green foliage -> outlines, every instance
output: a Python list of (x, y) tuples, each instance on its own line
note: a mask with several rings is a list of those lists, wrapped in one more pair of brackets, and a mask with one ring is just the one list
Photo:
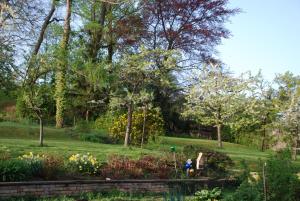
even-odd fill
[(7, 95), (7, 96), (11, 94), (11, 92), (17, 88), (16, 81), (16, 76), (15, 76), (13, 68), (16, 67), (14, 63), (15, 63), (14, 59), (14, 55), (16, 52), (14, 49), (13, 45), (9, 45), (5, 42), (6, 43), (1, 42), (1, 40), (3, 38), (0, 38), (0, 43), (1, 43), (0, 50), (0, 93), (3, 92)]
[[(163, 135), (164, 131), (163, 129), (164, 127), (163, 120), (160, 113), (158, 109), (151, 109), (153, 110), (148, 110), (146, 117), (145, 131), (144, 138), (144, 143), (146, 143), (150, 140), (156, 141), (154, 140), (156, 140), (158, 136)], [(132, 125), (131, 137), (130, 142), (135, 145), (140, 145), (142, 137), (144, 116), (143, 112), (141, 110), (133, 112)], [(125, 134), (125, 130), (127, 123), (127, 115), (126, 114), (122, 115), (117, 119), (109, 130), (110, 134), (114, 139), (120, 140), (124, 139)]]
[(94, 124), (94, 128), (98, 130), (104, 130), (108, 131), (109, 129), (110, 128), (111, 128), (113, 124), (115, 119), (116, 119), (116, 115), (115, 115), (112, 113), (109, 112), (105, 113), (106, 114), (100, 116), (95, 120)]
[[(265, 171), (266, 185), (267, 194), (266, 195), (268, 201), (280, 200), (281, 201), (295, 201), (298, 199), (297, 195), (297, 191), (299, 191), (299, 187), (298, 187), (300, 183), (295, 174), (291, 161), (291, 155), (289, 151), (285, 150), (285, 151), (279, 153), (269, 159), (266, 163)], [(227, 199), (230, 201), (241, 201), (239, 200), (248, 201), (258, 201), (262, 200), (264, 196), (263, 185), (263, 179), (256, 180), (249, 180), (250, 176), (249, 173), (248, 175), (249, 171), (246, 167), (245, 172), (246, 174), (243, 175), (244, 180), (233, 195)], [(259, 178), (263, 178), (262, 172)]]
[(33, 117), (32, 112), (27, 106), (26, 102), (25, 101), (22, 93), (17, 97), (16, 106), (16, 113), (18, 118), (31, 118)]
[(274, 123), (278, 114), (278, 108), (275, 104), (275, 90), (270, 82), (266, 81), (262, 76), (260, 71), (256, 76), (250, 76), (248, 86), (249, 84), (248, 97), (242, 100), (244, 107), (239, 114), (235, 115), (233, 122), (231, 125), (232, 130), (236, 133), (236, 142), (241, 143), (257, 146), (263, 151), (271, 145), (270, 137), (272, 132), (274, 128)]
[(31, 171), (31, 175), (37, 176), (41, 176), (43, 171), (43, 167), (42, 160), (43, 162), (43, 157), (37, 154), (38, 155), (34, 155), (31, 151), (29, 154), (25, 154), (19, 157), (19, 159), (24, 161), (29, 164), (30, 169)]
[(24, 118), (29, 119), (37, 119), (38, 117), (42, 117), (44, 121), (45, 120), (51, 120), (55, 112), (53, 96), (53, 93), (50, 85), (42, 84), (41, 85), (27, 86), (24, 87), (23, 91), (20, 92), (17, 99), (16, 108), (17, 115), (20, 119)]
[[(131, 54), (125, 55), (120, 62), (116, 74), (118, 78), (115, 83), (116, 83), (117, 87), (113, 94), (112, 98), (110, 102), (110, 107), (119, 110), (127, 106), (129, 117), (133, 111), (136, 106), (142, 105), (143, 107), (148, 106), (151, 101), (153, 95), (151, 95), (153, 91), (151, 86), (160, 83), (159, 87), (164, 87), (169, 85), (170, 81), (164, 72), (169, 72), (177, 68), (176, 62), (178, 58), (178, 54), (174, 51), (166, 51), (159, 49), (150, 50), (145, 48), (141, 48), (139, 52), (135, 54)], [(130, 125), (133, 124), (130, 119), (126, 127), (128, 128), (126, 137), (124, 141), (125, 146), (127, 146), (129, 142), (137, 143), (137, 139), (131, 139), (136, 137), (130, 133), (131, 130)], [(120, 128), (117, 132), (121, 132)], [(132, 130), (135, 130), (134, 125)]]
[(259, 201), (263, 200), (262, 187), (263, 186), (259, 186), (256, 184), (252, 184), (250, 183), (246, 180), (240, 185), (234, 194), (226, 198), (225, 201)]
[(91, 131), (91, 127), (92, 127), (91, 123), (84, 120), (81, 120), (77, 122), (75, 127), (75, 131), (79, 132), (80, 133), (87, 133)]
[(84, 141), (92, 142), (96, 143), (111, 144), (116, 143), (116, 140), (112, 139), (108, 134), (106, 130), (94, 130), (89, 133), (81, 133), (79, 134), (79, 138)]
[(32, 175), (32, 169), (30, 165), (30, 164), (25, 161), (17, 159), (12, 159), (14, 160), (0, 160), (0, 181), (4, 182), (15, 181), (21, 181), (29, 179)]
[(60, 157), (55, 155), (48, 155), (50, 154), (44, 155), (40, 155), (36, 154), (36, 155), (31, 152), (29, 154), (25, 154), (19, 157), (19, 159), (26, 162), (29, 166), (31, 171), (31, 175), (37, 177), (39, 177), (45, 179), (57, 179), (64, 170), (64, 163), (63, 158)]
[(266, 173), (267, 185), (267, 194), (268, 200), (272, 201), (275, 200), (280, 200), (285, 201), (292, 200), (290, 201), (296, 200), (297, 197), (296, 192), (296, 188), (300, 183), (295, 174), (295, 172), (291, 162), (291, 154), (288, 150), (278, 153), (278, 154), (267, 161)]
[(83, 193), (79, 195), (75, 196), (57, 196), (49, 198), (43, 198), (29, 197), (25, 196), (17, 198), (13, 198), (11, 197), (7, 199), (1, 199), (1, 201), (86, 201), (84, 200), (91, 201), (143, 201), (151, 201), (155, 200), (162, 201), (162, 196), (153, 195), (152, 193), (144, 193), (138, 192), (132, 193), (127, 193), (114, 190), (112, 190), (108, 192), (98, 193)]
[(216, 187), (218, 188), (215, 188), (211, 190), (206, 190), (206, 189), (199, 191), (196, 192), (193, 200), (196, 201), (219, 201), (221, 198), (221, 193), (222, 193), (220, 188)]

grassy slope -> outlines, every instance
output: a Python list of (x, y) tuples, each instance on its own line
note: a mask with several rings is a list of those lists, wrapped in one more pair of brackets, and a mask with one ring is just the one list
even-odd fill
[[(8, 148), (15, 157), (31, 151), (35, 153), (50, 153), (60, 155), (67, 157), (75, 153), (85, 153), (89, 152), (104, 162), (110, 154), (120, 154), (135, 158), (145, 154), (160, 155), (168, 152), (170, 147), (175, 145), (178, 151), (182, 149), (184, 145), (199, 145), (208, 148), (214, 149), (218, 151), (226, 153), (238, 164), (243, 159), (247, 161), (254, 168), (258, 163), (259, 159), (264, 160), (273, 153), (270, 151), (262, 152), (246, 146), (230, 143), (224, 143), (224, 149), (219, 149), (216, 147), (217, 141), (185, 138), (163, 137), (160, 143), (147, 145), (144, 149), (135, 147), (125, 148), (121, 145), (103, 144), (79, 141), (72, 135), (72, 131), (69, 129), (58, 129), (46, 127), (45, 130), (45, 142), (46, 146), (42, 148), (38, 146), (38, 126), (34, 126), (7, 122), (0, 122), (0, 150)], [(300, 166), (299, 159), (296, 163), (298, 168)]]

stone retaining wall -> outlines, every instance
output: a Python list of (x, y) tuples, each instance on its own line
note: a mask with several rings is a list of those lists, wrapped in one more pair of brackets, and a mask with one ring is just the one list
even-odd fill
[(184, 180), (111, 180), (107, 181), (103, 180), (85, 180), (63, 181), (48, 181), (26, 182), (0, 182), (0, 198), (17, 197), (27, 196), (36, 197), (47, 197), (65, 195), (77, 195), (81, 193), (88, 192), (105, 192), (109, 191), (116, 190), (124, 192), (135, 192), (144, 193), (148, 192), (155, 193), (164, 193), (169, 191), (175, 188), (180, 188), (184, 186), (194, 189), (198, 189), (204, 186), (212, 187), (217, 186), (221, 187), (226, 185), (227, 186), (231, 186), (236, 185), (236, 181), (232, 180), (228, 180), (194, 179), (186, 179)]

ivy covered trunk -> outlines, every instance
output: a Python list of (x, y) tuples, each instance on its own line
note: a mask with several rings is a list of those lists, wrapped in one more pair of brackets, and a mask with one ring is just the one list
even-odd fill
[(65, 96), (66, 86), (66, 73), (68, 62), (68, 47), (70, 31), (71, 5), (72, 0), (67, 0), (66, 3), (66, 13), (64, 25), (64, 31), (61, 44), (61, 51), (59, 57), (58, 67), (55, 78), (56, 83), (55, 86), (56, 109), (56, 126), (57, 128), (61, 128), (63, 127), (64, 119), (64, 114), (66, 98)]
[(131, 103), (133, 102), (129, 103), (127, 107), (128, 107), (127, 119), (127, 123), (125, 135), (124, 145), (126, 148), (129, 144), (130, 135), (131, 131), (132, 121), (133, 107), (133, 103)]
[(65, 90), (66, 86), (65, 81), (65, 76), (66, 72), (63, 70), (61, 69), (56, 72), (55, 80), (56, 82), (55, 88), (56, 104), (56, 126), (57, 128), (61, 128), (63, 127), (64, 119), (65, 99)]

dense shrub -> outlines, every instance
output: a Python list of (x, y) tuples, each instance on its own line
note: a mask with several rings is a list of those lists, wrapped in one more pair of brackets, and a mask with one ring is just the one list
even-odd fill
[(267, 183), (268, 193), (268, 200), (283, 200), (281, 201), (290, 200), (295, 200), (298, 195), (299, 200), (300, 198), (298, 194), (297, 196), (296, 193), (296, 189), (299, 184), (300, 186), (300, 183), (296, 175), (292, 165), (291, 158), (291, 154), (288, 150), (278, 153), (278, 154), (267, 161), (266, 172)]
[[(144, 138), (144, 144), (145, 142), (146, 144), (149, 139), (154, 140), (156, 140), (156, 137), (163, 134), (164, 132), (163, 128), (164, 128), (163, 120), (161, 114), (158, 110), (154, 109), (148, 111), (146, 117), (145, 133)], [(135, 145), (140, 145), (142, 137), (143, 127), (144, 116), (142, 111), (136, 111), (133, 113), (132, 122), (132, 127), (130, 139), (130, 142)], [(122, 140), (124, 139), (127, 122), (127, 115), (125, 114), (123, 115), (122, 115), (117, 119), (109, 130), (110, 135), (114, 138), (118, 140)]]
[(80, 140), (91, 142), (98, 143), (109, 144), (116, 143), (116, 140), (115, 140), (108, 135), (104, 130), (98, 130), (88, 133), (80, 133), (79, 136)]
[(167, 179), (172, 177), (175, 173), (174, 167), (174, 163), (167, 158), (157, 158), (150, 156), (145, 156), (137, 160), (133, 160), (123, 156), (111, 155), (109, 159), (108, 163), (104, 165), (101, 169), (101, 176), (116, 179)]
[(100, 116), (95, 120), (94, 125), (94, 129), (101, 130), (103, 130), (108, 131), (112, 126), (114, 122), (114, 121), (116, 118), (115, 114), (113, 114), (109, 112), (108, 112), (105, 114)]
[(241, 184), (237, 189), (234, 194), (226, 198), (225, 201), (262, 201), (263, 199), (262, 186), (257, 183), (249, 183), (248, 180), (243, 181)]
[(62, 157), (51, 155), (36, 155), (31, 152), (29, 154), (25, 154), (18, 158), (27, 163), (28, 163), (32, 173), (32, 176), (41, 178), (46, 179), (54, 179), (58, 178), (64, 169), (64, 162)]
[(218, 177), (223, 177), (227, 175), (228, 174), (228, 170), (233, 164), (233, 162), (230, 157), (223, 153), (222, 153), (202, 147), (190, 145), (184, 146), (183, 153), (184, 154), (186, 158), (191, 158), (193, 162), (193, 168), (195, 168), (196, 162), (196, 157), (197, 159), (199, 153), (201, 152), (203, 153), (204, 163), (204, 169), (200, 172), (196, 172), (196, 176), (200, 176), (199, 173), (203, 176)]
[(87, 133), (91, 131), (91, 127), (92, 127), (91, 123), (88, 122), (84, 120), (81, 120), (77, 122), (75, 126), (75, 131), (79, 133)]
[(21, 181), (29, 179), (32, 175), (32, 169), (30, 166), (30, 164), (25, 161), (17, 159), (12, 159), (14, 160), (0, 160), (0, 181), (4, 182), (15, 181)]
[[(270, 201), (278, 200), (283, 201), (299, 201), (300, 199), (298, 192), (300, 183), (296, 176), (295, 172), (294, 172), (290, 157), (291, 155), (289, 152), (285, 151), (275, 155), (266, 162), (265, 172), (267, 195), (267, 200)], [(264, 195), (263, 190), (263, 180), (261, 179), (257, 181), (249, 180), (250, 174), (247, 179), (246, 177), (242, 183), (231, 197), (226, 200), (231, 201), (241, 201), (239, 200), (248, 201), (258, 201), (263, 200)], [(260, 179), (263, 178), (261, 171), (260, 173)], [(263, 166), (261, 163), (261, 167)]]

